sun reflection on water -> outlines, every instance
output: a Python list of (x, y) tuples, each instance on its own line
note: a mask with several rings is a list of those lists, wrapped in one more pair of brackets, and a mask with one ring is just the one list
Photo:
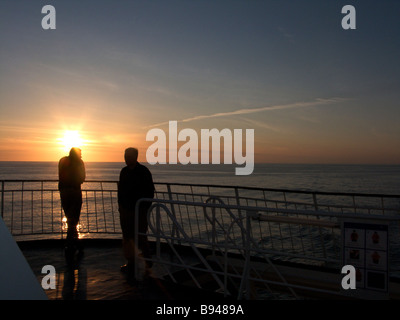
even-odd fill
[[(85, 237), (85, 234), (81, 232), (83, 229), (83, 225), (79, 222), (77, 226), (78, 238), (79, 239), (81, 239)], [(67, 232), (68, 228), (67, 218), (64, 216), (62, 219), (62, 232), (65, 233)]]

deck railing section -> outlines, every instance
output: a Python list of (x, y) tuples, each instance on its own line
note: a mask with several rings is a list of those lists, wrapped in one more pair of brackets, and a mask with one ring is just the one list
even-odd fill
[[(250, 275), (250, 255), (266, 261), (276, 258), (315, 265), (338, 266), (341, 258), (341, 221), (345, 218), (382, 220), (389, 222), (391, 234), (399, 235), (398, 222), (400, 215), (400, 195), (341, 193), (317, 192), (231, 186), (170, 183), (155, 183), (156, 191), (152, 208), (148, 214), (150, 227), (148, 237), (157, 244), (157, 261), (160, 262), (160, 244), (164, 243), (173, 249), (176, 243), (193, 249), (204, 248), (211, 250), (213, 256), (228, 257), (228, 253), (241, 256), (245, 262), (246, 275), (243, 279), (243, 271), (239, 271), (241, 282), (259, 278)], [(0, 180), (0, 212), (2, 218), (15, 238), (19, 240), (62, 238), (66, 235), (66, 223), (62, 209), (56, 180)], [(83, 201), (79, 229), (81, 237), (121, 238), (121, 231), (119, 219), (116, 181), (96, 181), (88, 180), (82, 186)], [(226, 290), (227, 273), (212, 270), (212, 275), (222, 290)], [(395, 236), (390, 239), (391, 252), (400, 252), (400, 237)], [(392, 258), (391, 271), (400, 271), (400, 260), (397, 255)], [(184, 262), (177, 252), (179, 267), (190, 271), (193, 266)], [(208, 272), (212, 269), (207, 261), (200, 261)], [(228, 265), (227, 259), (222, 267), (226, 269)], [(163, 261), (167, 266), (172, 261)], [(240, 282), (241, 288), (246, 284)]]
[[(335, 217), (339, 214), (365, 214), (377, 216), (398, 216), (400, 212), (400, 196), (394, 195), (316, 192), (230, 186), (170, 183), (155, 183), (156, 189), (155, 199), (179, 201), (179, 204), (171, 204), (171, 210), (181, 222), (185, 221), (190, 227), (190, 233), (192, 237), (205, 236), (210, 233), (205, 230), (207, 224), (201, 221), (201, 214), (196, 207), (189, 208), (185, 203), (202, 203), (208, 201), (219, 201), (227, 205), (267, 209), (269, 217), (276, 215), (290, 215), (294, 217), (298, 216), (300, 212), (333, 212)], [(56, 180), (1, 180), (0, 199), (0, 214), (14, 236), (60, 236), (65, 232), (65, 221), (62, 209)], [(79, 230), (82, 235), (86, 236), (105, 235), (112, 236), (121, 234), (119, 219), (117, 196), (117, 181), (99, 181), (89, 180), (82, 185), (83, 201)], [(277, 228), (278, 234), (283, 234), (283, 230), (275, 217), (275, 224), (262, 222), (264, 216), (259, 222), (259, 241), (267, 240), (271, 242), (269, 246), (283, 248), (286, 241), (293, 241), (292, 237), (282, 235), (278, 239), (268, 240), (272, 231)], [(289, 234), (295, 232), (293, 222), (286, 227)], [(236, 213), (239, 217), (246, 212), (238, 209)], [(318, 217), (319, 220), (334, 219), (326, 217)], [(256, 215), (254, 219), (258, 219), (257, 212), (252, 212)]]
[[(210, 196), (207, 200), (200, 202), (160, 199), (142, 199), (141, 201), (154, 201), (148, 213), (149, 229), (148, 238), (156, 243), (156, 251), (152, 261), (161, 265), (172, 280), (178, 282), (171, 270), (181, 270), (187, 273), (188, 282), (192, 282), (196, 287), (203, 288), (195, 275), (198, 271), (213, 278), (218, 289), (225, 294), (233, 294), (238, 298), (257, 298), (259, 290), (266, 290), (271, 294), (275, 294), (275, 290), (270, 290), (271, 285), (284, 287), (297, 299), (297, 289), (326, 294), (341, 295), (340, 280), (336, 280), (337, 288), (333, 290), (289, 283), (275, 265), (275, 261), (288, 261), (300, 263), (304, 265), (326, 266), (340, 270), (341, 264), (341, 219), (350, 219), (362, 223), (367, 223), (373, 220), (383, 223), (398, 223), (400, 215), (376, 215), (352, 212), (345, 213), (319, 210), (258, 207), (226, 204), (218, 197)], [(175, 248), (177, 243), (190, 249), (191, 254), (182, 254)], [(167, 256), (161, 251), (162, 244), (167, 245), (173, 255)], [(276, 280), (267, 279), (262, 275), (265, 271), (276, 275)], [(201, 230), (194, 230), (191, 222), (195, 216), (196, 226), (201, 226)], [(392, 271), (399, 270), (400, 264), (398, 262), (391, 265)], [(198, 250), (207, 248), (208, 257)], [(391, 246), (399, 252), (400, 247), (398, 243)], [(398, 234), (397, 229), (390, 228)], [(139, 270), (137, 262), (136, 273)]]
[[(19, 239), (42, 239), (62, 237), (65, 235), (66, 227), (66, 220), (62, 208), (58, 188), (58, 181), (52, 180), (3, 180), (1, 183), (1, 215), (13, 236)], [(117, 185), (115, 181), (87, 181), (82, 188), (83, 201), (80, 219), (79, 232), (82, 236), (99, 235), (111, 237), (120, 234), (120, 230), (118, 216), (118, 207), (116, 195)]]

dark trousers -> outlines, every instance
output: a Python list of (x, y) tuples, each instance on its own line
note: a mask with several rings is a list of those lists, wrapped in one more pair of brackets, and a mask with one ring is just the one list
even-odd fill
[(135, 259), (137, 248), (141, 250), (142, 253), (145, 258), (151, 258), (148, 241), (146, 233), (148, 229), (147, 212), (149, 206), (141, 206), (139, 210), (138, 225), (138, 245), (135, 244), (135, 210), (129, 210), (121, 206), (119, 207), (120, 219), (121, 226), (123, 237), (123, 249), (125, 258), (128, 260), (128, 263), (133, 263)]
[(72, 241), (76, 241), (78, 238), (77, 224), (78, 226), (81, 211), (82, 203), (82, 193), (80, 189), (72, 188), (64, 188), (60, 190), (61, 203), (67, 220), (67, 243), (71, 243)]

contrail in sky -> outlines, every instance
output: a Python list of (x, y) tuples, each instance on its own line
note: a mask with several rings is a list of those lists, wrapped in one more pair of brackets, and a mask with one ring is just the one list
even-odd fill
[[(317, 106), (332, 103), (337, 103), (346, 100), (342, 98), (320, 99), (319, 98), (314, 101), (306, 102), (299, 102), (288, 104), (282, 105), (268, 106), (257, 108), (243, 109), (227, 112), (216, 113), (208, 115), (202, 115), (196, 116), (189, 118), (178, 120), (178, 122), (188, 122), (192, 121), (212, 118), (229, 116), (238, 115), (250, 114), (265, 111), (275, 110), (290, 109), (305, 107)], [(144, 128), (151, 128), (165, 125), (169, 124), (169, 121), (162, 122), (148, 126)]]

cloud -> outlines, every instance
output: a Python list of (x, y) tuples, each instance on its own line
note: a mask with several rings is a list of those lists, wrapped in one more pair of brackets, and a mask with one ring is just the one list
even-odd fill
[(278, 127), (272, 126), (264, 122), (259, 121), (247, 118), (241, 118), (241, 122), (245, 121), (253, 126), (259, 127), (265, 129), (275, 132), (281, 132), (283, 131), (281, 127)]
[[(226, 117), (230, 116), (250, 114), (267, 111), (289, 109), (302, 108), (307, 107), (320, 106), (328, 104), (337, 103), (344, 101), (345, 99), (341, 98), (337, 98), (323, 99), (318, 98), (313, 101), (305, 102), (298, 102), (289, 104), (270, 106), (268, 106), (257, 108), (241, 109), (233, 111), (227, 112), (216, 113), (208, 115), (200, 115), (184, 119), (179, 120), (179, 122), (189, 122), (199, 120), (221, 117)], [(169, 121), (154, 124), (144, 128), (152, 128), (170, 124)]]
[(278, 30), (281, 35), (287, 39), (292, 43), (294, 43), (294, 38), (295, 38), (293, 34), (289, 33), (286, 29), (282, 27), (278, 27)]

